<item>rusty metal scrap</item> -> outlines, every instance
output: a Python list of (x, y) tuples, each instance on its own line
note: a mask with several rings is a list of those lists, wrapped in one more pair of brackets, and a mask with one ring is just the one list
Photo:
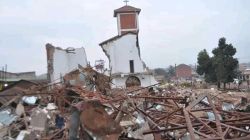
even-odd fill
[[(250, 132), (247, 127), (249, 127), (250, 123), (249, 113), (230, 111), (225, 111), (216, 105), (214, 105), (210, 94), (204, 94), (197, 97), (197, 99), (187, 104), (185, 98), (178, 96), (173, 96), (167, 95), (163, 96), (153, 95), (149, 92), (145, 91), (138, 94), (137, 90), (130, 95), (126, 93), (130, 91), (120, 90), (124, 93), (117, 93), (117, 96), (111, 95), (113, 96), (103, 95), (102, 93), (87, 91), (86, 89), (78, 87), (73, 87), (69, 88), (65, 88), (65, 92), (73, 91), (79, 95), (78, 97), (71, 96), (71, 97), (86, 101), (91, 100), (99, 100), (99, 106), (106, 107), (114, 111), (109, 115), (115, 120), (119, 115), (119, 123), (128, 123), (128, 125), (123, 126), (123, 133), (117, 132), (116, 137), (122, 134), (124, 138), (129, 135), (129, 128), (139, 129), (137, 121), (147, 122), (151, 128), (142, 134), (145, 135), (157, 133), (161, 133), (161, 139), (166, 139), (181, 138), (187, 136), (193, 139), (224, 139), (247, 138)], [(99, 114), (100, 116), (89, 113), (90, 109), (86, 109), (88, 113), (83, 113), (80, 117), (85, 118), (100, 118), (95, 121), (102, 124), (102, 118), (107, 115)], [(96, 126), (91, 129), (91, 135), (94, 132), (104, 134), (105, 129), (93, 130), (99, 128)], [(213, 114), (212, 117), (208, 115), (198, 115), (197, 113), (207, 114), (209, 112)], [(111, 124), (107, 123), (102, 127), (112, 128)], [(69, 96), (65, 94), (63, 98), (67, 100)], [(126, 107), (123, 107), (124, 102), (126, 102)], [(90, 126), (93, 126), (91, 122), (88, 122)], [(205, 97), (209, 102), (204, 101)], [(128, 116), (129, 120), (126, 119)], [(131, 121), (131, 123), (126, 122)]]
[[(155, 140), (164, 139), (183, 139), (188, 138), (193, 140), (196, 139), (250, 139), (250, 113), (242, 111), (248, 105), (247, 100), (250, 98), (244, 94), (235, 95), (231, 94), (202, 93), (198, 93), (196, 90), (188, 91), (176, 88), (166, 89), (152, 89), (155, 85), (147, 87), (132, 87), (124, 89), (112, 89), (105, 84), (111, 79), (89, 68), (86, 69), (82, 68), (80, 70), (71, 72), (64, 76), (65, 83), (57, 83), (53, 85), (53, 89), (49, 88), (52, 85), (32, 85), (32, 87), (18, 90), (22, 93), (17, 95), (13, 94), (4, 94), (0, 96), (10, 98), (4, 101), (0, 111), (6, 108), (15, 109), (15, 102), (24, 105), (24, 115), (19, 116), (8, 126), (3, 126), (9, 130), (5, 137), (16, 138), (24, 130), (29, 132), (28, 136), (46, 140), (57, 139), (70, 139), (74, 138), (85, 139), (93, 139), (93, 138), (110, 140), (143, 139)], [(96, 90), (89, 89), (82, 83), (74, 85), (67, 85), (72, 80), (76, 80), (82, 72), (86, 75), (94, 86)], [(40, 111), (43, 115), (47, 125), (37, 125), (42, 128), (35, 130), (31, 125), (36, 125), (32, 119), (41, 117), (36, 115), (35, 111)], [(31, 105), (23, 104), (22, 96), (35, 96), (39, 99), (36, 104)], [(56, 116), (61, 116), (60, 121), (55, 121)], [(14, 86), (13, 89), (19, 88)]]

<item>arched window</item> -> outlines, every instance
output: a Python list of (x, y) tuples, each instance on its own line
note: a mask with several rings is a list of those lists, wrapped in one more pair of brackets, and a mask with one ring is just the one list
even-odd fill
[(141, 82), (140, 82), (139, 78), (138, 78), (135, 76), (129, 76), (126, 81), (126, 87), (132, 87), (137, 86), (141, 86)]

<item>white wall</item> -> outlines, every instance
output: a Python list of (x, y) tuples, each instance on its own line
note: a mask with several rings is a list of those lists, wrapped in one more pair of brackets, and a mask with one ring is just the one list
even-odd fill
[(112, 68), (112, 74), (117, 73), (130, 73), (130, 69), (129, 60), (134, 60), (134, 71), (135, 73), (144, 72), (143, 63), (140, 58), (139, 55), (139, 49), (136, 45), (137, 40), (136, 39), (136, 35), (134, 34), (127, 34), (116, 40), (110, 42), (104, 45), (103, 48), (107, 53), (110, 57), (110, 68)]
[[(142, 88), (143, 87), (145, 87), (156, 84), (157, 82), (152, 75), (144, 74), (139, 74), (135, 75), (132, 76), (136, 76), (140, 80)], [(118, 77), (113, 79), (112, 82), (113, 83), (111, 87), (114, 88), (118, 88), (123, 87), (121, 88), (126, 88), (126, 85), (125, 84), (128, 77), (129, 76), (125, 76), (123, 77)]]
[[(73, 70), (78, 68), (78, 64), (79, 64), (84, 67), (88, 66), (87, 65), (87, 59), (86, 55), (85, 50), (84, 48), (75, 48), (75, 49), (74, 53), (68, 53), (64, 50), (56, 49), (55, 47), (55, 51), (53, 55), (53, 68), (54, 70), (52, 76), (51, 74), (51, 78), (52, 82), (56, 82), (60, 81), (60, 76), (60, 75), (64, 76), (67, 73)], [(58, 78), (59, 80), (57, 80)]]
[(155, 79), (153, 75), (142, 75), (138, 78), (142, 81), (141, 82), (142, 87), (144, 87), (156, 84), (158, 83)]
[(122, 77), (119, 77), (113, 78), (112, 83), (114, 83), (114, 85), (112, 85), (112, 88), (116, 88), (121, 87), (125, 88), (125, 84), (129, 74), (130, 74), (130, 66), (129, 62), (130, 60), (134, 60), (134, 73), (136, 77), (138, 77), (141, 82), (141, 86), (144, 87), (152, 85), (157, 83), (153, 76), (152, 75), (144, 74), (145, 70), (143, 66), (143, 63), (139, 55), (139, 49), (136, 45), (137, 39), (135, 34), (129, 34), (131, 33), (122, 36), (122, 37), (103, 45), (102, 47), (110, 59), (109, 58), (109, 63), (111, 71), (111, 74), (116, 74), (120, 73), (126, 76)]

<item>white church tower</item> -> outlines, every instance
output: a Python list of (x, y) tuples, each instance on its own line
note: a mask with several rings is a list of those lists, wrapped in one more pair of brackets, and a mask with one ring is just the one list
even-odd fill
[(118, 18), (117, 19), (118, 35), (120, 35), (124, 34), (128, 32), (132, 32), (137, 33), (139, 32), (139, 29), (138, 16), (141, 10), (141, 9), (126, 5), (118, 9), (114, 10), (114, 17)]
[(146, 67), (140, 56), (140, 50), (139, 43), (138, 39), (139, 27), (138, 17), (141, 9), (130, 6), (126, 4), (126, 5), (118, 9), (114, 10), (114, 15), (117, 19), (118, 35), (107, 40), (99, 44), (105, 53), (109, 60), (109, 66), (111, 71), (111, 75), (113, 86), (112, 84), (112, 88), (121, 87), (142, 86), (143, 87), (151, 85), (156, 83), (156, 82), (151, 72), (147, 71)]

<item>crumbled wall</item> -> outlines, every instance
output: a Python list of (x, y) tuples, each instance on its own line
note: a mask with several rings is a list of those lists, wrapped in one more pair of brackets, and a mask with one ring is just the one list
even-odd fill
[(110, 69), (112, 70), (112, 74), (117, 73), (130, 73), (129, 59), (130, 60), (134, 60), (134, 71), (135, 73), (140, 72), (144, 72), (144, 65), (141, 59), (139, 53), (140, 55), (139, 50), (136, 43), (137, 41), (137, 36), (133, 34), (128, 34), (116, 40), (103, 45), (102, 47), (106, 55), (108, 56), (109, 60)]
[(87, 66), (87, 59), (86, 55), (85, 50), (84, 48), (77, 48), (63, 49), (58, 47), (54, 47), (54, 46), (50, 44), (46, 44), (47, 56), (48, 74), (48, 78), (50, 81), (51, 82), (59, 82), (61, 77), (65, 75), (67, 73), (73, 70), (78, 68), (78, 65), (85, 67)]
[(90, 67), (85, 67), (87, 68), (80, 68), (76, 70), (66, 74), (63, 78), (66, 85), (73, 86), (71, 85), (78, 86), (84, 86), (90, 90), (95, 87), (93, 86), (95, 85), (96, 90), (102, 92), (102, 93), (106, 93), (107, 92), (105, 91), (110, 89), (110, 78), (107, 76), (103, 74), (96, 71)]

